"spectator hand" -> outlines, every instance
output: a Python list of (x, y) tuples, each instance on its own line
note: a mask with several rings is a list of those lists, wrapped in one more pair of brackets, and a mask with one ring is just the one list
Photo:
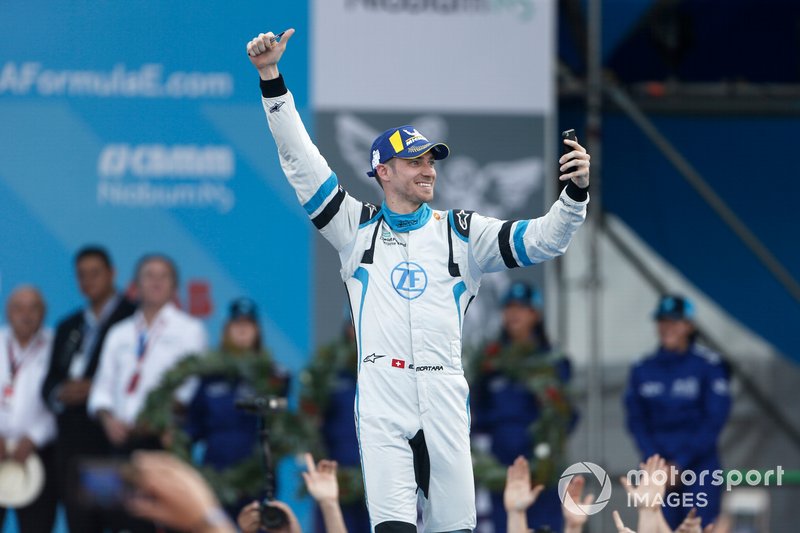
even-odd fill
[[(567, 491), (572, 501), (578, 504), (587, 505), (591, 504), (595, 498), (594, 494), (589, 494), (584, 497), (583, 492), (585, 485), (585, 478), (579, 475), (575, 475), (568, 486)], [(566, 507), (562, 505), (562, 511), (565, 523), (565, 531), (580, 531), (588, 519), (588, 515), (584, 514), (572, 514)]]
[[(640, 503), (642, 506), (651, 508), (658, 507), (662, 505), (666, 487), (666, 482), (669, 476), (666, 470), (666, 463), (657, 453), (647, 459), (646, 463), (640, 463), (639, 467), (644, 473), (642, 479), (642, 483), (636, 486), (632, 485), (629, 479), (624, 476), (619, 479), (637, 508)], [(656, 472), (662, 472), (663, 476), (656, 476)], [(656, 478), (663, 477), (663, 484), (661, 479)]]
[(109, 440), (113, 445), (118, 446), (122, 445), (129, 437), (131, 430), (126, 424), (116, 418), (110, 412), (105, 412), (101, 417), (102, 425)]
[(675, 531), (675, 533), (711, 533), (715, 525), (710, 524), (704, 528), (702, 526), (702, 521), (701, 517), (697, 516), (696, 517), (697, 511), (694, 507)]
[(258, 533), (260, 525), (259, 501), (254, 501), (242, 508), (237, 518), (237, 523), (242, 533)]
[(523, 512), (533, 504), (544, 489), (544, 485), (538, 485), (531, 490), (531, 479), (529, 465), (528, 461), (522, 456), (519, 456), (509, 468), (508, 466), (506, 484), (503, 497), (505, 509), (508, 513), (515, 512)]
[(613, 510), (613, 516), (614, 522), (617, 529), (617, 533), (636, 533), (636, 532), (625, 526), (617, 510)]
[(261, 527), (260, 505), (258, 501), (253, 501), (242, 509), (237, 518), (237, 522), (242, 533), (257, 533), (260, 531), (266, 531), (269, 533), (302, 533), (298, 519), (289, 506), (280, 501), (274, 500), (269, 502), (271, 506), (278, 508), (284, 511), (288, 519), (287, 525), (279, 529), (272, 529), (266, 530)]
[(24, 464), (30, 455), (36, 448), (34, 443), (27, 437), (22, 437), (17, 443), (11, 456), (13, 460), (19, 463)]
[(58, 392), (57, 399), (65, 405), (70, 406), (78, 405), (86, 403), (91, 387), (91, 380), (85, 379), (78, 380), (68, 380), (61, 386)]
[(214, 494), (199, 473), (190, 466), (169, 453), (163, 452), (136, 452), (132, 460), (133, 472), (131, 480), (136, 488), (136, 493), (128, 503), (128, 510), (136, 516), (152, 520), (182, 531), (204, 531), (233, 532), (234, 528), (226, 519)]
[(328, 460), (322, 460), (315, 466), (312, 455), (309, 452), (304, 455), (308, 472), (301, 473), (307, 488), (312, 497), (319, 503), (328, 502), (338, 502), (339, 496), (339, 490), (337, 478), (337, 462)]
[(270, 506), (276, 507), (284, 511), (288, 519), (287, 525), (278, 529), (264, 529), (269, 533), (302, 533), (301, 527), (297, 518), (289, 506), (283, 502), (275, 500), (269, 502)]

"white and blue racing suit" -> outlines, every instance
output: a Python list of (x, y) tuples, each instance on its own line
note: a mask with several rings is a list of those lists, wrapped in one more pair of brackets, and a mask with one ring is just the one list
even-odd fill
[(462, 210), (434, 211), (425, 203), (415, 213), (400, 215), (354, 199), (344, 190), (308, 135), (282, 78), (261, 82), (264, 109), (279, 152), (282, 168), (314, 225), (339, 253), (342, 277), (348, 293), (358, 342), (359, 362), (355, 414), (369, 514), (373, 531), (401, 531), (414, 529), (389, 529), (386, 524), (416, 524), (418, 488), (422, 496), (425, 531), (444, 532), (474, 529), (476, 521), (474, 490), (469, 435), (469, 394), (461, 363), (462, 322), (468, 306), (478, 291), (483, 273), (539, 263), (563, 254), (586, 214), (587, 192), (570, 183), (546, 215), (533, 220), (503, 221)]

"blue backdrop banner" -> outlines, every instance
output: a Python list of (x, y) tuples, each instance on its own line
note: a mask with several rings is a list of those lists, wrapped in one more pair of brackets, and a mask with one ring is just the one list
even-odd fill
[[(135, 259), (145, 252), (160, 251), (174, 257), (182, 273), (181, 305), (205, 320), (216, 340), (227, 301), (238, 295), (251, 295), (263, 307), (268, 343), (290, 368), (301, 364), (309, 349), (309, 226), (281, 172), (260, 106), (257, 78), (244, 53), (247, 40), (266, 27), (306, 26), (307, 5), (288, 2), (276, 13), (264, 6), (202, 2), (182, 3), (29, 2), (6, 4), (0, 23), (0, 165), (0, 277), (0, 294), (4, 297), (19, 283), (32, 283), (42, 288), (49, 305), (48, 322), (52, 323), (81, 301), (71, 274), (71, 259), (76, 249), (87, 242), (107, 245), (116, 261), (120, 286), (128, 282)], [(301, 109), (307, 106), (305, 62), (299, 60), (286, 68)], [(307, 32), (300, 30), (292, 45), (297, 56), (307, 55)]]
[[(4, 301), (15, 286), (30, 282), (41, 289), (48, 303), (47, 323), (51, 325), (82, 303), (73, 274), (72, 260), (76, 249), (88, 243), (104, 244), (114, 257), (120, 289), (128, 285), (136, 259), (146, 252), (163, 252), (174, 258), (181, 272), (180, 305), (205, 321), (213, 341), (217, 343), (230, 299), (244, 294), (260, 304), (266, 344), (293, 374), (306, 363), (314, 326), (310, 311), (311, 227), (283, 176), (261, 107), (257, 76), (244, 54), (247, 41), (260, 32), (295, 27), (299, 32), (292, 42), (294, 57), (308, 57), (308, 6), (306, 2), (79, 2), (53, 1), (5, 2), (0, 21), (0, 235), (0, 297)], [(283, 69), (303, 115), (308, 114), (307, 61), (298, 59)]]

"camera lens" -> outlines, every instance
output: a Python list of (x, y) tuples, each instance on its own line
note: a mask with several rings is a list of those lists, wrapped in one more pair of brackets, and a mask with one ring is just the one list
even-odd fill
[(285, 512), (281, 509), (272, 505), (266, 501), (261, 504), (260, 510), (261, 526), (267, 529), (275, 529), (280, 528), (288, 524), (288, 518)]

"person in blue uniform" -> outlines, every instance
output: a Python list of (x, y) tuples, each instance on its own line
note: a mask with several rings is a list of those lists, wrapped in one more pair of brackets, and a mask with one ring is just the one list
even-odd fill
[[(675, 470), (676, 483), (672, 484), (667, 494), (664, 514), (672, 529), (677, 528), (692, 507), (696, 507), (704, 525), (713, 522), (720, 512), (721, 487), (711, 484), (711, 473), (721, 468), (717, 447), (719, 436), (727, 420), (731, 406), (728, 369), (718, 354), (696, 344), (695, 309), (690, 299), (677, 295), (665, 295), (659, 300), (654, 316), (657, 326), (659, 345), (656, 351), (636, 364), (632, 369), (624, 401), (627, 414), (627, 425), (644, 459), (656, 453), (664, 457)], [(704, 483), (699, 482), (702, 472), (708, 472)], [(689, 472), (695, 473), (698, 479), (693, 482)], [(685, 470), (687, 483), (680, 482)]]
[[(203, 377), (193, 398), (188, 406), (184, 430), (194, 442), (202, 442), (205, 446), (202, 461), (203, 466), (208, 466), (218, 471), (223, 471), (251, 458), (258, 447), (258, 428), (256, 415), (236, 408), (236, 400), (253, 398), (256, 394), (251, 379), (267, 379), (274, 396), (285, 397), (288, 391), (289, 375), (277, 365), (272, 365), (272, 372), (266, 376), (238, 376), (234, 378), (224, 375)], [(238, 298), (229, 305), (229, 316), (224, 328), (221, 349), (221, 357), (269, 357), (263, 348), (256, 304), (250, 298)], [(242, 506), (262, 495), (256, 494), (242, 494), (241, 501), (225, 508), (234, 520)]]
[[(571, 375), (570, 361), (560, 352), (553, 349), (544, 328), (541, 294), (534, 286), (523, 282), (513, 282), (503, 300), (503, 327), (499, 339), (486, 347), (477, 364), (478, 375), (473, 378), (472, 415), (472, 429), (474, 434), (484, 434), (490, 437), (490, 458), (498, 475), (481, 476), (482, 468), (476, 467), (476, 479), (491, 491), (493, 529), (498, 532), (506, 531), (507, 518), (503, 502), (503, 485), (505, 470), (520, 454), (530, 461), (534, 482), (546, 486), (534, 505), (527, 510), (528, 524), (534, 528), (549, 526), (554, 532), (563, 530), (563, 515), (557, 491), (557, 480), (562, 470), (567, 436), (577, 417), (567, 393), (566, 387)], [(489, 478), (497, 479), (501, 483), (495, 486)]]
[[(356, 395), (356, 382), (358, 361), (355, 334), (348, 308), (340, 337), (329, 344), (322, 347), (302, 376), (301, 408), (303, 412), (316, 418), (325, 456), (338, 463), (338, 472), (342, 513), (348, 532), (370, 531), (370, 524), (363, 492), (358, 443), (352, 411)], [(316, 530), (324, 531), (322, 516), (318, 512)]]

